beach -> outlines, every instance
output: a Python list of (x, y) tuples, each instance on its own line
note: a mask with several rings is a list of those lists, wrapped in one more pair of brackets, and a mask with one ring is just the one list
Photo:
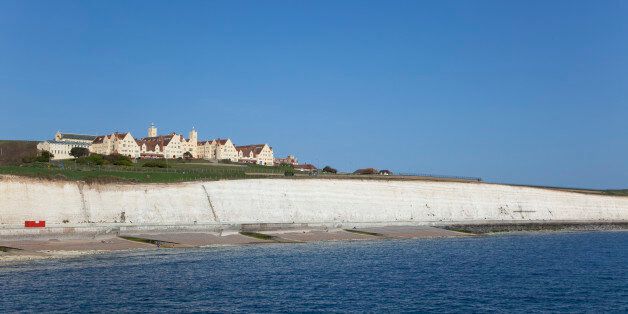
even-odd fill
[(173, 248), (193, 248), (219, 246), (254, 245), (276, 243), (301, 243), (339, 241), (366, 241), (421, 238), (460, 237), (474, 236), (470, 233), (466, 233), (427, 226), (391, 226), (387, 227), (376, 227), (348, 229), (296, 229), (263, 231), (255, 232), (251, 231), (241, 232), (230, 230), (218, 232), (161, 232), (129, 233), (114, 235), (106, 235), (83, 238), (46, 237), (22, 239), (0, 240), (0, 264), (46, 259), (63, 258), (120, 251), (147, 250), (153, 250)]

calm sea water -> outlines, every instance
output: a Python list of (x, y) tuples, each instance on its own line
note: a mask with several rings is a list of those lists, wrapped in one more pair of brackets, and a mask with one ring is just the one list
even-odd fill
[(392, 241), (269, 245), (147, 252), (119, 253), (63, 260), (43, 261), (0, 268), (0, 311), (5, 312), (21, 311), (126, 312), (178, 312), (201, 311), (230, 312), (302, 312), (325, 311), (356, 312), (406, 312), (427, 311), (450, 312), (541, 312), (628, 312), (628, 232), (600, 232), (596, 233), (546, 233), (492, 236), (460, 239), (427, 239)]

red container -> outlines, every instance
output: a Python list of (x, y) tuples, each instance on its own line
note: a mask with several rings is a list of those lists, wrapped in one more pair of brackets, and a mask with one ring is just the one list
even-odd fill
[(41, 228), (45, 227), (45, 221), (24, 221), (26, 222), (24, 224), (26, 228)]

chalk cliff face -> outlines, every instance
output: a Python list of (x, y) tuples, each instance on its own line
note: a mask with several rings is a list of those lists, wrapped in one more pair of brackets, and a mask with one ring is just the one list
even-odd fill
[(45, 220), (47, 227), (75, 227), (187, 225), (260, 223), (304, 223), (329, 225), (359, 223), (390, 224), (395, 223), (424, 224), (448, 222), (455, 223), (468, 223), (526, 221), (542, 222), (547, 221), (628, 221), (628, 197), (600, 196), (535, 188), (479, 183), (411, 181), (307, 179), (259, 179), (169, 184), (88, 185), (80, 182), (54, 182), (6, 176), (0, 179), (0, 229), (23, 228), (25, 220)]

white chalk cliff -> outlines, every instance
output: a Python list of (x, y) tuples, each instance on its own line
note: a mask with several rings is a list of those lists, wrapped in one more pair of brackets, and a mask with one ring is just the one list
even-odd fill
[(262, 223), (300, 223), (330, 225), (341, 225), (365, 223), (385, 225), (393, 224), (472, 223), (497, 222), (545, 222), (549, 221), (574, 222), (628, 222), (628, 197), (596, 195), (536, 188), (480, 183), (439, 182), (427, 181), (304, 179), (256, 179), (170, 184), (87, 184), (79, 182), (57, 182), (17, 177), (5, 176), (0, 178), (0, 229), (21, 229), (26, 220), (45, 220), (47, 227), (67, 227), (194, 225)]

